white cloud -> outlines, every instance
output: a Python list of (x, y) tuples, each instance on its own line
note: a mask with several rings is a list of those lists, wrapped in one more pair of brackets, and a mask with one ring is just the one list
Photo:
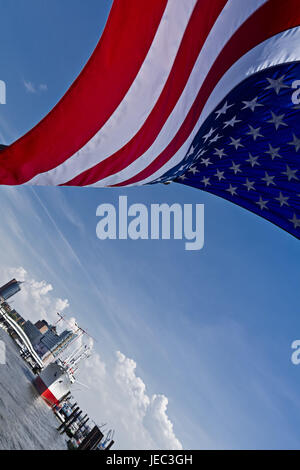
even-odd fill
[(25, 88), (28, 93), (34, 94), (38, 93), (38, 91), (44, 92), (48, 90), (48, 88), (47, 84), (43, 83), (36, 85), (33, 82), (24, 80), (23, 83)]
[(169, 418), (167, 414), (168, 398), (163, 395), (158, 395), (154, 394), (151, 398), (150, 404), (147, 408), (147, 412), (145, 416), (144, 421), (145, 426), (148, 430), (155, 442), (159, 443), (160, 447), (166, 449), (170, 448), (175, 449), (183, 449), (181, 444), (174, 434), (173, 425)]
[(80, 379), (91, 388), (83, 393), (85, 397), (90, 397), (84, 402), (90, 414), (95, 416), (99, 424), (105, 422), (116, 430), (116, 447), (120, 449), (182, 449), (182, 445), (175, 435), (172, 422), (167, 414), (168, 399), (163, 395), (147, 395), (146, 385), (141, 378), (137, 376), (136, 371), (137, 365), (135, 361), (127, 357), (118, 350), (111, 365), (105, 364), (98, 354), (94, 354), (85, 364), (80, 374)]
[(36, 93), (36, 89), (34, 84), (30, 81), (25, 81), (23, 82), (25, 87), (25, 88), (28, 93)]
[(31, 278), (27, 272), (23, 267), (13, 268), (1, 268), (0, 279), (1, 284), (7, 283), (10, 279), (15, 278), (19, 281), (23, 282), (21, 290), (15, 297), (11, 299), (13, 301), (12, 306), (26, 319), (30, 319), (33, 323), (40, 319), (44, 319), (51, 323), (57, 321), (57, 311), (61, 312), (69, 306), (69, 303), (67, 299), (56, 298), (54, 295), (48, 295), (53, 289), (52, 285), (44, 280), (40, 281)]

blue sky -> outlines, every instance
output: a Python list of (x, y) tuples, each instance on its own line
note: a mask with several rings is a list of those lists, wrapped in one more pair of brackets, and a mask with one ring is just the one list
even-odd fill
[[(228, 202), (195, 189), (172, 184), (123, 189), (43, 188), (35, 187), (1, 188), (1, 279), (20, 267), (25, 268), (29, 287), (25, 297), (15, 298), (16, 309), (29, 316), (61, 305), (67, 316), (74, 316), (96, 337), (95, 349), (97, 355), (91, 368), (82, 373), (91, 388), (77, 391), (98, 421), (109, 422), (116, 430), (117, 445), (123, 448), (180, 445), (186, 448), (299, 448), (300, 405), (298, 397), (300, 369), (291, 363), (291, 342), (300, 338), (299, 303), (299, 242), (268, 222)], [(32, 0), (0, 1), (1, 18), (5, 18), (0, 31), (0, 78), (7, 84), (7, 105), (0, 105), (0, 143), (10, 143), (27, 131), (51, 109), (79, 73), (95, 46), (106, 21), (111, 2), (94, 0)], [(129, 203), (205, 203), (205, 245), (202, 251), (185, 251), (183, 241), (119, 240), (101, 241), (96, 237), (96, 207), (103, 202), (117, 203), (120, 194), (127, 195)], [(165, 401), (156, 396), (168, 397), (168, 407), (164, 409)]]

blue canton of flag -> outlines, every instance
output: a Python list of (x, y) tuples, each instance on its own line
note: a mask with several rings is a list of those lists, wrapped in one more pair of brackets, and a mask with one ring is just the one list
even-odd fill
[(232, 90), (213, 111), (200, 128), (185, 157), (178, 165), (161, 177), (159, 181), (166, 182), (171, 180), (201, 189), (220, 196), (253, 212), (272, 222), (300, 239), (300, 106), (292, 102), (292, 96), (295, 91), (293, 84), (296, 80), (300, 80), (300, 63), (291, 63), (272, 67), (257, 73), (246, 79)]

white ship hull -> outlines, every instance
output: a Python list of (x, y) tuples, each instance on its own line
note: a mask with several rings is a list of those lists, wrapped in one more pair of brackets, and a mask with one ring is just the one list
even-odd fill
[(63, 365), (57, 361), (49, 364), (33, 381), (34, 386), (42, 397), (50, 406), (59, 404), (59, 402), (70, 390), (72, 383), (69, 373)]

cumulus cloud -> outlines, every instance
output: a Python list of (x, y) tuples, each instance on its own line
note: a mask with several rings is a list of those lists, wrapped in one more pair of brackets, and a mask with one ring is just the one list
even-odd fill
[[(182, 445), (175, 434), (172, 423), (167, 413), (168, 399), (164, 394), (149, 394), (145, 383), (137, 374), (137, 364), (133, 359), (126, 357), (122, 352), (117, 351), (104, 362), (98, 351), (93, 351), (91, 357), (81, 365), (79, 377), (79, 381), (74, 386), (82, 408), (99, 424), (108, 423), (107, 426), (114, 428), (116, 433), (116, 443), (115, 447), (123, 449), (182, 449)], [(21, 291), (14, 297), (12, 305), (25, 319), (29, 319), (33, 322), (43, 318), (52, 323), (57, 320), (57, 311), (61, 312), (69, 308), (69, 300), (56, 297), (52, 285), (44, 280), (40, 281), (33, 278), (23, 267), (3, 268), (0, 273), (0, 284), (4, 284), (14, 277), (18, 280), (23, 282)], [(93, 339), (84, 335), (80, 337), (72, 347), (76, 348), (84, 343), (93, 349)], [(68, 328), (77, 329), (78, 322), (75, 317), (71, 316), (68, 321)], [(80, 383), (88, 387), (80, 388)]]
[(15, 278), (19, 281), (23, 282), (21, 291), (13, 298), (11, 300), (13, 301), (12, 306), (26, 319), (30, 319), (33, 323), (40, 319), (44, 319), (50, 323), (57, 321), (57, 312), (63, 312), (69, 305), (68, 299), (62, 299), (49, 294), (53, 292), (53, 286), (44, 280), (38, 281), (32, 278), (23, 267), (18, 267), (16, 268), (2, 268), (0, 275), (0, 280), (1, 284), (7, 283), (9, 279)]
[(168, 397), (156, 394), (150, 396), (147, 392), (146, 384), (136, 373), (137, 364), (134, 360), (117, 351), (112, 362), (108, 367), (96, 352), (86, 363), (79, 377), (91, 388), (83, 393), (91, 398), (87, 401), (90, 407), (90, 413), (96, 415), (99, 422), (106, 422), (116, 430), (116, 447), (123, 449), (182, 449), (182, 445), (175, 434), (172, 423), (167, 414)]
[(145, 427), (146, 427), (153, 438), (155, 442), (159, 443), (160, 448), (169, 449), (170, 444), (172, 449), (182, 449), (182, 446), (180, 442), (174, 434), (173, 425), (169, 418), (167, 414), (168, 398), (164, 395), (158, 395), (154, 394), (151, 398), (144, 420)]

